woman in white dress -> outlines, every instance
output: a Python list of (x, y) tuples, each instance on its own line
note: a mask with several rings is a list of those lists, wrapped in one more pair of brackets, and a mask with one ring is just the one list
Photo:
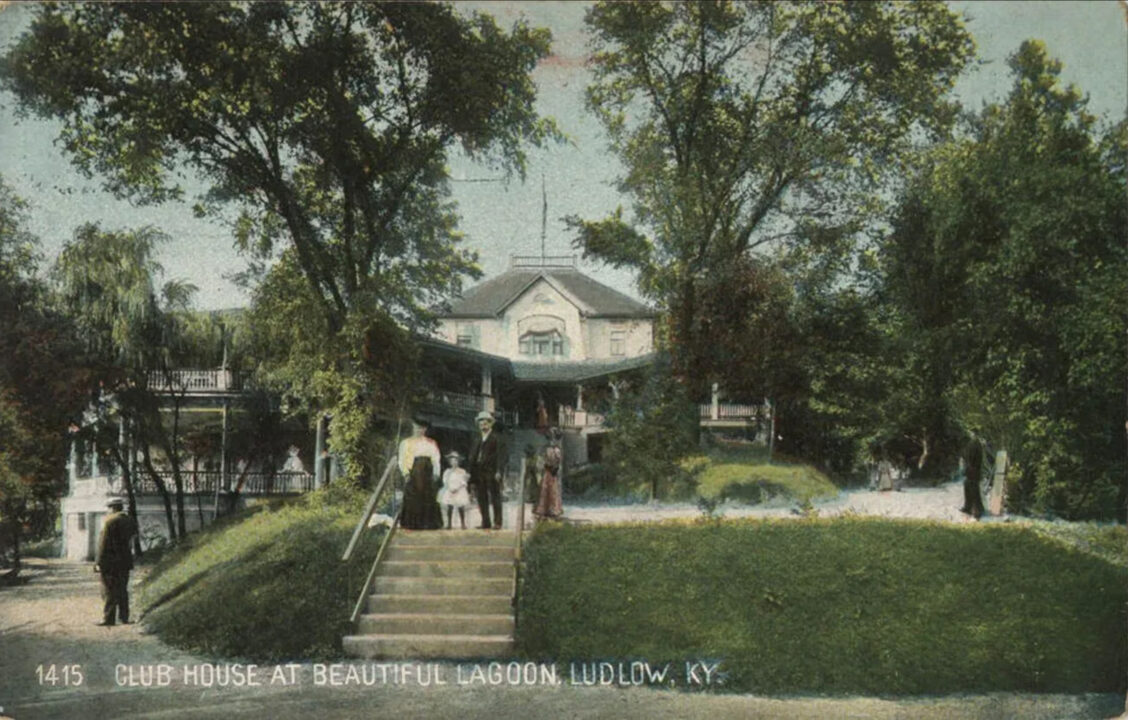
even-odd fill
[(452, 517), (454, 508), (458, 509), (462, 529), (466, 530), (465, 509), (471, 503), (468, 491), (469, 473), (460, 466), (462, 456), (456, 451), (452, 451), (446, 455), (450, 467), (443, 472), (442, 480), (443, 486), (438, 495), (438, 503), (446, 508), (446, 529), (452, 529)]

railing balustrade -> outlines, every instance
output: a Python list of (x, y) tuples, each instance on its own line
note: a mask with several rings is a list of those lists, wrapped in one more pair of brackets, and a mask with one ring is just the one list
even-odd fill
[(242, 373), (230, 370), (179, 369), (166, 371), (158, 370), (149, 371), (147, 379), (148, 388), (160, 392), (183, 392), (188, 394), (238, 392), (244, 389), (244, 378)]
[(571, 408), (561, 408), (559, 415), (559, 426), (569, 428), (577, 428), (596, 427), (601, 426), (605, 423), (606, 417), (604, 413), (570, 409)]
[(740, 404), (721, 404), (713, 405), (709, 403), (699, 404), (699, 414), (701, 419), (705, 420), (714, 419), (713, 412), (715, 406), (717, 413), (715, 419), (752, 419), (769, 416), (770, 412), (760, 405)]
[[(240, 493), (245, 496), (262, 495), (280, 495), (304, 493), (314, 490), (314, 476), (310, 473), (291, 471), (272, 473), (252, 472), (245, 475)], [(217, 488), (222, 488), (222, 474), (218, 471), (195, 471), (187, 470), (181, 472), (181, 478), (185, 492), (190, 494), (203, 493), (215, 493)], [(147, 472), (138, 472), (134, 478), (134, 491), (141, 494), (155, 494), (159, 492), (153, 477)], [(170, 470), (161, 470), (156, 473), (168, 491), (175, 491), (175, 474)], [(227, 474), (228, 490), (233, 490), (240, 477), (238, 473), (232, 472)]]

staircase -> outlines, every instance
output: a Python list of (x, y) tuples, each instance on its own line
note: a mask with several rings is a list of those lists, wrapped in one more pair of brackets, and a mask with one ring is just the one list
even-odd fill
[(396, 531), (381, 562), (363, 613), (358, 618), (356, 634), (343, 637), (344, 652), (357, 658), (448, 658), (505, 657), (513, 651), (514, 625), (512, 602), (516, 537), (514, 531), (450, 530), (422, 531)]

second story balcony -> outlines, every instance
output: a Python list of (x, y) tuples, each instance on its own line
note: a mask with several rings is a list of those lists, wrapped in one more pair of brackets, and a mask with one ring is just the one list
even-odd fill
[(237, 371), (226, 369), (211, 370), (191, 369), (179, 369), (166, 371), (155, 370), (148, 373), (148, 388), (156, 392), (172, 394), (182, 394), (190, 396), (211, 395), (225, 395), (242, 393), (245, 388), (245, 375)]

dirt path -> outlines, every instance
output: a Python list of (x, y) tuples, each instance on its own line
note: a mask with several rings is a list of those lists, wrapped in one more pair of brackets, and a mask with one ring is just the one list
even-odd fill
[[(1122, 711), (1123, 698), (1113, 695), (1062, 696), (1006, 693), (932, 698), (775, 698), (683, 692), (647, 687), (626, 688), (559, 685), (456, 684), (457, 665), (440, 667), (448, 685), (424, 687), (415, 682), (333, 687), (315, 685), (313, 667), (307, 663), (295, 669), (298, 686), (204, 688), (185, 684), (182, 667), (208, 661), (168, 647), (137, 626), (95, 627), (100, 611), (97, 582), (89, 564), (31, 560), (28, 584), (0, 591), (0, 716), (26, 720), (30, 718), (315, 718), (394, 717), (463, 720), (470, 718), (645, 718), (649, 720), (747, 718), (921, 718), (925, 719), (976, 718), (1108, 718)], [(173, 680), (168, 687), (128, 687), (128, 677), (116, 666), (151, 667), (160, 664), (172, 666)], [(66, 688), (61, 675), (61, 666), (81, 665), (83, 684)], [(56, 685), (38, 682), (37, 667), (56, 665)]]

